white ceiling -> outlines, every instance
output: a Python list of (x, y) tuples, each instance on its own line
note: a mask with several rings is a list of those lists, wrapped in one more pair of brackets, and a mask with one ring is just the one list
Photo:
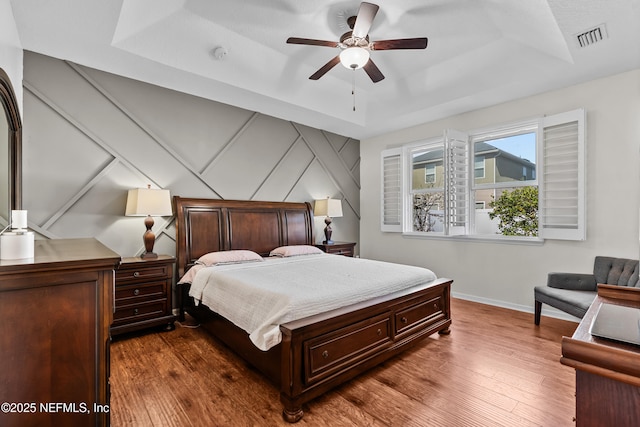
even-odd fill
[[(370, 0), (381, 6), (369, 34), (371, 40), (429, 37), (427, 50), (374, 51), (371, 56), (386, 78), (374, 85), (362, 69), (354, 72), (338, 65), (316, 82), (307, 78), (339, 52), (334, 48), (285, 44), (289, 36), (336, 41), (347, 30), (346, 18), (357, 13), (359, 1), (270, 0), (10, 0), (23, 49), (47, 55), (348, 136), (361, 139), (467, 111), (617, 73), (640, 67), (640, 0)], [(607, 39), (580, 49), (575, 35), (604, 23)], [(217, 60), (212, 51), (223, 46), (228, 54)], [(355, 112), (352, 94), (355, 76)]]

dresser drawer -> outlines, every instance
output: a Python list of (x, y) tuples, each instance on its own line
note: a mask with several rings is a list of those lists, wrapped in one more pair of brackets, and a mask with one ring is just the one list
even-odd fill
[(418, 325), (424, 326), (446, 318), (443, 310), (444, 304), (442, 297), (438, 295), (424, 302), (407, 307), (407, 308), (396, 311), (395, 316), (395, 334), (399, 335), (409, 330)]
[(314, 339), (305, 342), (305, 378), (308, 383), (317, 381), (366, 357), (374, 350), (391, 343), (391, 325), (389, 313), (385, 313), (340, 329)]
[(169, 276), (172, 268), (172, 265), (165, 265), (143, 266), (145, 265), (133, 266), (136, 268), (131, 268), (132, 266), (126, 266), (126, 268), (121, 267), (120, 269), (116, 271), (116, 283), (138, 280), (142, 280), (143, 281), (155, 278), (165, 278)]
[(166, 298), (166, 294), (168, 287), (167, 281), (155, 281), (141, 284), (131, 284), (123, 286), (116, 285), (116, 294), (115, 292), (116, 306), (120, 306), (152, 299)]
[(165, 299), (156, 300), (137, 304), (127, 305), (116, 307), (114, 315), (114, 325), (121, 323), (133, 322), (156, 317), (165, 314), (167, 310), (167, 300)]

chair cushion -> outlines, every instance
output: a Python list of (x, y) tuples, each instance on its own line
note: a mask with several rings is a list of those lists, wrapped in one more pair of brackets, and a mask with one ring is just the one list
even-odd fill
[(535, 300), (559, 309), (577, 317), (582, 318), (592, 303), (596, 296), (596, 292), (590, 291), (569, 290), (554, 288), (546, 286), (536, 286), (534, 289)]
[(592, 274), (568, 273), (549, 273), (547, 279), (547, 286), (560, 289), (590, 291), (596, 292), (597, 288), (596, 277)]
[(639, 265), (638, 260), (620, 258), (597, 256), (594, 262), (594, 273), (597, 283), (609, 284), (622, 286), (639, 287)]

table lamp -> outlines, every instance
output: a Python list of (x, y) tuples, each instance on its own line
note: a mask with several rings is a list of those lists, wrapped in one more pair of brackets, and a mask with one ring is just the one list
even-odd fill
[(157, 254), (153, 252), (155, 240), (155, 234), (151, 231), (154, 224), (153, 216), (167, 216), (172, 215), (172, 210), (169, 190), (157, 189), (151, 189), (150, 185), (146, 188), (138, 188), (129, 190), (128, 193), (125, 216), (146, 216), (144, 223), (147, 228), (143, 236), (145, 251), (140, 257), (144, 259), (151, 258), (157, 258)]
[(334, 244), (333, 240), (331, 240), (332, 230), (330, 225), (333, 217), (343, 217), (341, 200), (337, 199), (326, 198), (326, 199), (315, 200), (314, 209), (314, 216), (325, 216), (325, 222), (326, 226), (324, 230), (325, 238), (324, 244)]

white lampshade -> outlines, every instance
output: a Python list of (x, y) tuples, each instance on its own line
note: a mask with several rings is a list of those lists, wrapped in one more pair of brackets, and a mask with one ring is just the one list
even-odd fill
[(370, 55), (369, 51), (361, 47), (350, 47), (343, 50), (340, 54), (340, 61), (345, 68), (353, 69), (357, 69), (361, 68), (368, 62)]
[(316, 200), (314, 206), (314, 216), (343, 217), (341, 200), (337, 199), (332, 199), (328, 198), (324, 199)]
[(129, 190), (127, 200), (125, 216), (167, 216), (172, 215), (171, 199), (170, 198), (170, 190), (143, 188), (139, 188)]

